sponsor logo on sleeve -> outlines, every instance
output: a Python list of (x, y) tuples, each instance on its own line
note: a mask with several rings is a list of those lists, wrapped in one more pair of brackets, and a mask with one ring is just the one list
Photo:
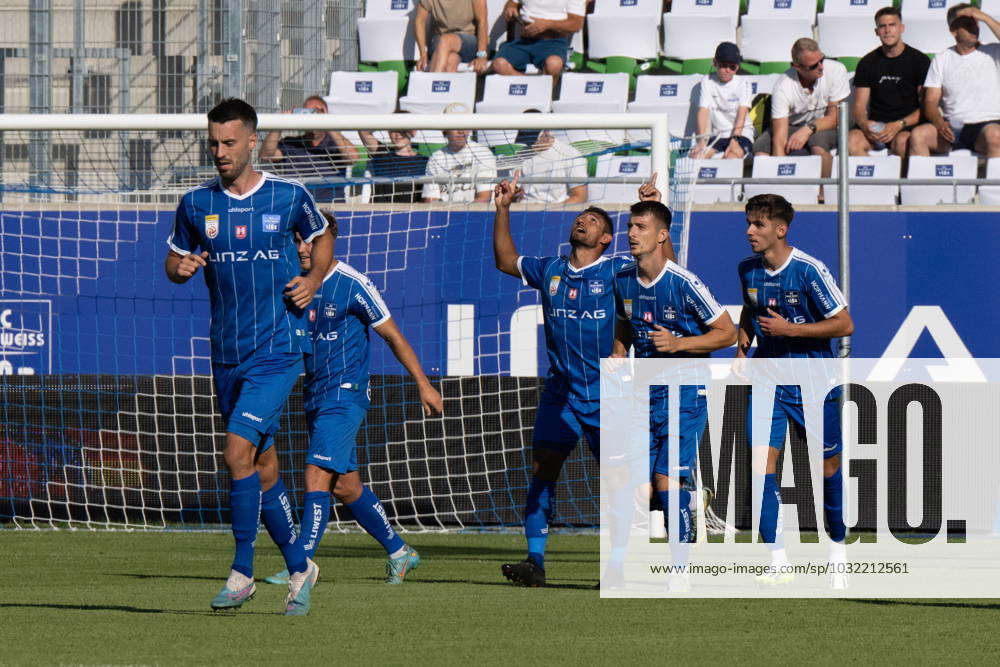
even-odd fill
[(757, 288), (747, 288), (747, 297), (749, 302), (754, 306), (758, 306), (758, 292)]
[(264, 232), (275, 232), (279, 231), (281, 216), (276, 214), (264, 214), (262, 217), (262, 227)]
[(630, 299), (623, 299), (623, 306), (625, 313), (628, 318), (631, 318), (633, 313), (633, 301)]
[(204, 216), (205, 230), (205, 234), (209, 239), (213, 239), (217, 237), (219, 230), (219, 214), (212, 214)]
[(561, 277), (557, 275), (551, 278), (548, 290), (550, 296), (554, 296), (557, 294), (561, 279)]

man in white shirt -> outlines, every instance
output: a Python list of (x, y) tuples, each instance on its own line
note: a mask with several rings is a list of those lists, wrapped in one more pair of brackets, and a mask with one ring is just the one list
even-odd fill
[(837, 104), (849, 96), (850, 88), (846, 68), (835, 60), (826, 60), (816, 41), (810, 38), (801, 38), (793, 44), (791, 52), (792, 66), (775, 85), (771, 100), (771, 127), (763, 132), (753, 147), (754, 154), (779, 156), (799, 154), (819, 155), (822, 159), (822, 177), (829, 177), (832, 169), (832, 156), (830, 152), (837, 144), (836, 130), (838, 125)]
[(753, 123), (746, 122), (752, 98), (750, 85), (743, 77), (736, 74), (742, 60), (741, 54), (736, 44), (729, 42), (723, 42), (718, 45), (713, 62), (717, 72), (705, 76), (700, 83), (697, 105), (697, 124), (698, 142), (689, 154), (693, 158), (709, 158), (717, 152), (722, 152), (724, 159), (744, 159), (751, 156), (754, 136)]
[(984, 45), (979, 42), (979, 21), (984, 22), (1000, 39), (1000, 22), (967, 3), (950, 7), (947, 15), (950, 30), (956, 42), (954, 46), (936, 55), (932, 61), (924, 85), (924, 114), (929, 122), (914, 128), (910, 143), (910, 155), (927, 156), (932, 153), (944, 153), (954, 149), (970, 149), (989, 158), (1000, 156), (1000, 43)]
[(555, 138), (551, 132), (546, 130), (520, 130), (515, 141), (530, 147), (518, 153), (516, 158), (526, 158), (519, 166), (522, 177), (560, 177), (580, 179), (581, 183), (525, 183), (523, 187), (524, 201), (569, 204), (582, 203), (588, 201), (587, 175), (587, 161), (576, 148)]
[(553, 90), (557, 90), (559, 81), (570, 47), (570, 40), (573, 34), (583, 29), (586, 15), (587, 0), (508, 0), (504, 8), (503, 17), (508, 21), (519, 20), (523, 25), (519, 38), (502, 44), (492, 64), (494, 72), (504, 75), (515, 75), (524, 73), (528, 63), (533, 64), (540, 72), (553, 76)]
[(496, 159), (488, 148), (469, 140), (470, 130), (445, 130), (444, 135), (448, 143), (439, 150), (433, 153), (429, 159), (426, 172), (426, 176), (447, 176), (455, 178), (475, 177), (476, 183), (427, 183), (423, 186), (422, 197), (424, 202), (446, 201), (451, 202), (489, 202), (497, 174)]

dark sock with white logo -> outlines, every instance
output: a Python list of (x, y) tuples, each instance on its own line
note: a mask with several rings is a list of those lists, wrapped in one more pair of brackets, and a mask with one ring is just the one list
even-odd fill
[(389, 521), (382, 505), (376, 496), (367, 486), (363, 486), (361, 496), (355, 501), (344, 505), (351, 511), (359, 525), (370, 535), (379, 542), (390, 556), (400, 552), (405, 546), (405, 542), (395, 531)]
[(300, 538), (305, 553), (308, 558), (312, 558), (322, 538), (328, 523), (330, 511), (330, 496), (329, 492), (315, 491), (306, 493), (303, 498), (304, 503), (300, 525)]

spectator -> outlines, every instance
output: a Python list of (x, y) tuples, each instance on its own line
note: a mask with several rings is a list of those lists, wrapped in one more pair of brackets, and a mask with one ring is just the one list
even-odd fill
[[(278, 173), (306, 180), (310, 191), (316, 200), (322, 202), (344, 201), (345, 185), (316, 187), (307, 182), (312, 179), (327, 179), (347, 175), (349, 168), (360, 158), (357, 149), (338, 131), (313, 130), (300, 135), (282, 138), (280, 131), (274, 130), (266, 135), (259, 156), (261, 160), (272, 162)], [(310, 96), (303, 102), (303, 106), (294, 112), (321, 114), (328, 114), (328, 106), (321, 96)]]
[[(555, 138), (552, 132), (545, 130), (523, 130), (518, 132), (515, 142), (529, 147), (517, 154), (518, 158), (525, 158), (519, 167), (522, 177), (560, 177), (580, 179), (582, 183), (525, 183), (522, 190), (525, 200), (531, 202), (539, 202), (573, 204), (586, 202), (588, 198), (588, 187), (585, 181), (588, 175), (586, 159), (571, 145)], [(524, 113), (541, 113), (537, 110), (529, 110)]]
[[(456, 72), (460, 63), (470, 63), (473, 70), (478, 74), (485, 74), (488, 68), (488, 35), (489, 31), (486, 0), (420, 0), (416, 10), (414, 23), (415, 37), (419, 53), (417, 69), (421, 71), (440, 72)], [(427, 46), (427, 16), (433, 18), (432, 33), (429, 52)]]
[[(421, 178), (426, 172), (428, 158), (418, 152), (419, 146), (412, 141), (416, 133), (414, 130), (389, 130), (388, 134), (391, 145), (383, 144), (376, 139), (371, 131), (364, 130), (359, 132), (362, 141), (368, 152), (368, 170), (374, 178)], [(420, 186), (409, 181), (401, 181), (390, 183), (376, 183), (373, 187), (373, 201), (377, 203), (412, 203), (418, 201), (420, 197), (418, 193)]]
[(753, 124), (747, 120), (752, 99), (751, 88), (744, 78), (736, 74), (742, 60), (741, 54), (736, 44), (729, 42), (723, 42), (718, 45), (713, 62), (716, 72), (707, 75), (701, 80), (697, 104), (697, 126), (698, 142), (689, 155), (693, 158), (709, 158), (717, 152), (722, 152), (724, 159), (743, 159), (752, 156), (754, 135)]
[(855, 94), (852, 111), (856, 126), (849, 134), (849, 154), (855, 156), (867, 156), (869, 151), (887, 148), (895, 155), (906, 156), (911, 133), (908, 129), (916, 126), (920, 119), (920, 99), (923, 83), (930, 65), (930, 59), (922, 52), (904, 43), (901, 37), (905, 29), (899, 8), (888, 6), (878, 10), (875, 15), (875, 32), (882, 45), (861, 58), (854, 77)]
[(518, 18), (523, 25), (520, 38), (506, 42), (501, 46), (493, 63), (493, 71), (503, 75), (514, 75), (524, 72), (528, 64), (532, 64), (542, 72), (553, 77), (553, 90), (558, 90), (558, 82), (565, 64), (570, 47), (570, 36), (583, 29), (586, 12), (586, 0), (508, 0), (504, 8), (504, 16), (509, 22)]
[(950, 7), (947, 14), (949, 28), (957, 44), (940, 53), (932, 60), (924, 85), (924, 115), (928, 122), (914, 129), (910, 142), (910, 155), (923, 156), (965, 148), (990, 157), (1000, 156), (1000, 43), (985, 45), (979, 44), (979, 21), (984, 22), (1000, 39), (1000, 22), (966, 3)]
[(826, 60), (816, 41), (810, 38), (800, 38), (793, 44), (791, 52), (792, 66), (775, 85), (771, 100), (771, 127), (763, 132), (753, 147), (754, 154), (779, 156), (802, 154), (819, 155), (822, 159), (822, 177), (829, 177), (832, 166), (832, 156), (830, 152), (837, 144), (836, 129), (838, 125), (837, 104), (849, 96), (850, 89), (846, 68), (836, 60)]
[[(426, 176), (447, 176), (457, 178), (477, 178), (477, 183), (428, 183), (423, 186), (422, 197), (424, 202), (446, 201), (451, 202), (489, 202), (497, 173), (495, 157), (489, 149), (469, 140), (471, 130), (445, 130), (444, 135), (447, 141), (445, 146), (432, 154), (427, 164)], [(445, 113), (469, 113), (464, 104), (454, 103), (445, 109)]]

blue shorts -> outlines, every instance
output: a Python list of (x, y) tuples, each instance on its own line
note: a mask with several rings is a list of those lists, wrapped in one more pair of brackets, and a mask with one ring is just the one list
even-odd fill
[[(475, 35), (468, 33), (459, 32), (455, 33), (449, 33), (458, 37), (461, 43), (459, 53), (460, 62), (465, 63), (470, 63), (475, 59), (475, 55), (477, 51), (477, 39)], [(429, 51), (431, 55), (436, 51), (442, 35), (434, 35), (431, 40)]]
[(262, 452), (267, 450), (273, 442), (272, 435), (278, 430), (281, 416), (288, 397), (300, 375), (304, 372), (302, 353), (278, 353), (254, 356), (238, 365), (212, 363), (212, 370), (218, 404), (228, 432), (245, 438)]
[(534, 65), (538, 70), (543, 70), (546, 59), (550, 56), (559, 56), (565, 65), (569, 50), (569, 40), (562, 38), (531, 40), (520, 38), (501, 45), (495, 57), (506, 59), (517, 71), (524, 72), (529, 63)]
[[(709, 141), (709, 146), (716, 151), (720, 153), (725, 153), (732, 137), (718, 137), (714, 138)], [(752, 158), (753, 152), (753, 142), (744, 136), (736, 136), (737, 142), (743, 150), (745, 154), (744, 159)]]
[(358, 431), (368, 411), (363, 404), (352, 401), (336, 401), (324, 405), (316, 410), (307, 412), (307, 423), (309, 434), (309, 445), (306, 463), (339, 473), (346, 473), (357, 470), (356, 444)]
[(579, 401), (566, 396), (560, 396), (543, 390), (537, 410), (533, 438), (533, 449), (548, 449), (558, 451), (567, 457), (582, 437), (585, 437), (591, 453), (599, 461), (600, 443), (600, 401)]
[[(794, 385), (779, 385), (776, 389), (770, 429), (769, 446), (779, 450), (784, 448), (789, 417), (803, 434), (805, 426), (801, 393), (800, 389)], [(841, 427), (841, 413), (839, 403), (841, 392), (839, 388), (830, 392), (823, 405), (823, 458), (827, 459), (840, 454), (843, 450)], [(748, 408), (746, 421), (748, 434), (751, 432), (752, 408)]]
[(693, 477), (697, 464), (697, 454), (707, 421), (707, 401), (703, 388), (685, 387), (682, 391), (679, 414), (680, 420), (678, 467), (672, 469), (669, 464), (669, 448), (668, 399), (666, 391), (652, 391), (650, 399), (650, 427), (649, 464), (652, 472), (680, 479)]

